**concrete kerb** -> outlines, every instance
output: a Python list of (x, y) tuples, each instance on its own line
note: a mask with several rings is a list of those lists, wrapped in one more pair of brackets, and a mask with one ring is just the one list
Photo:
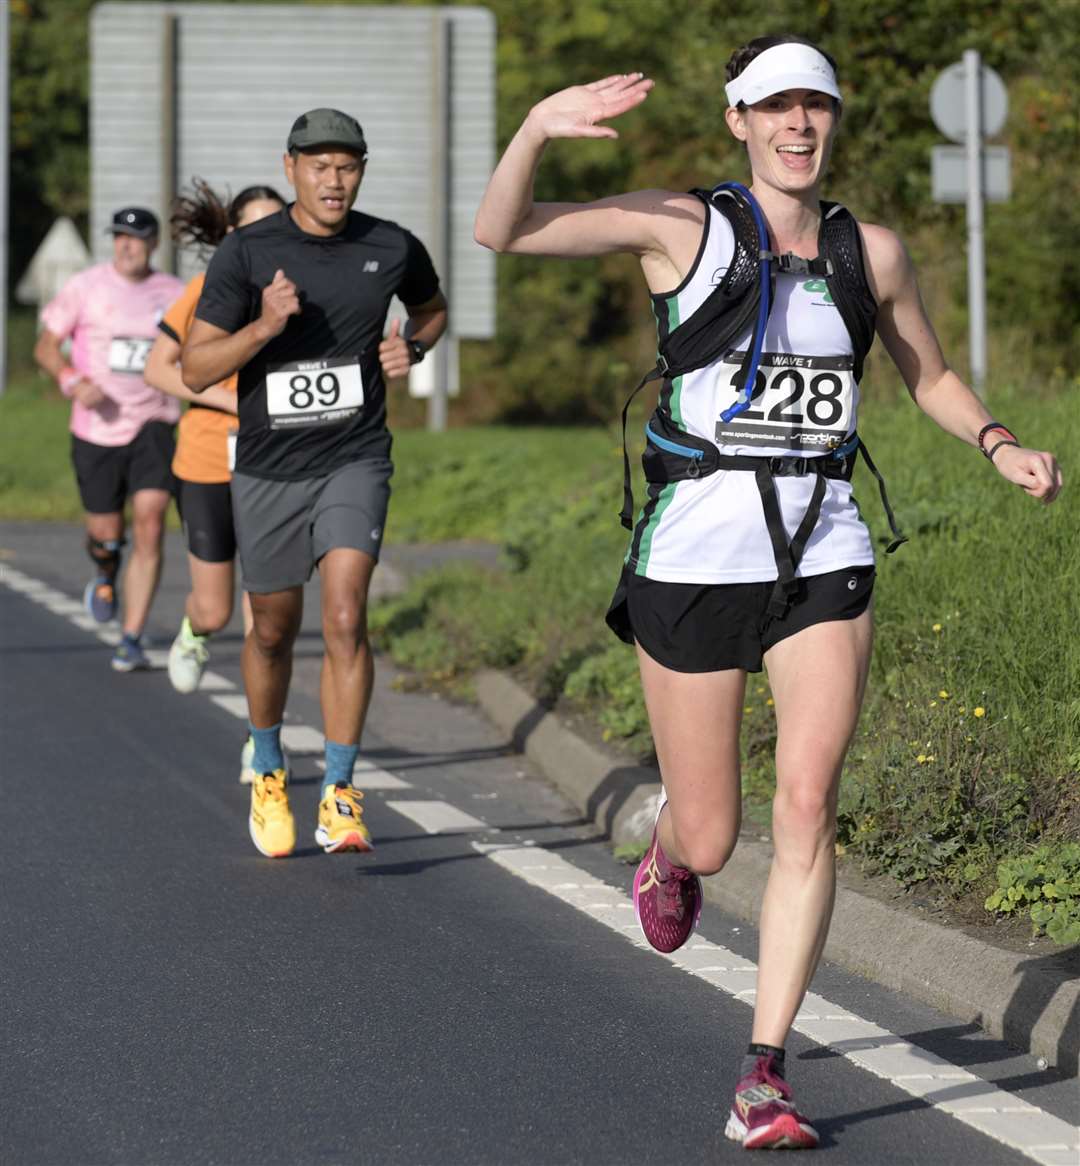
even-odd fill
[[(1046, 958), (1031, 958), (992, 945), (840, 886), (825, 957), (842, 967), (907, 994), (1040, 1057), (1064, 1072), (1076, 1074), (1080, 1055), (1080, 982)], [(475, 678), (477, 697), (485, 713), (615, 845), (649, 839), (660, 789), (658, 771), (631, 763), (580, 738), (511, 678), (497, 671), (482, 671)], [(771, 846), (744, 837), (722, 873), (703, 880), (706, 897), (731, 914), (756, 922), (771, 860)]]

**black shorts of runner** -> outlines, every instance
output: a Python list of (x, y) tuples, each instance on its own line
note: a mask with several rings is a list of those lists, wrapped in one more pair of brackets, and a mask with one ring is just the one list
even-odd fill
[(175, 450), (174, 426), (170, 423), (153, 421), (145, 424), (129, 444), (118, 446), (103, 446), (72, 436), (71, 454), (83, 508), (88, 513), (114, 513), (123, 511), (126, 499), (140, 490), (159, 489), (174, 493), (175, 481), (171, 466)]
[(198, 483), (177, 479), (177, 505), (183, 525), (189, 551), (194, 557), (209, 563), (232, 562), (236, 554), (237, 544), (233, 516), (230, 483)]
[(385, 525), (393, 466), (388, 457), (356, 461), (328, 474), (308, 479), (280, 481), (235, 472), (232, 481), (233, 512), (245, 589), (256, 594), (278, 592), (305, 583), (322, 557), (331, 549), (348, 548), (364, 551), (378, 560)]
[(733, 669), (761, 672), (764, 653), (780, 641), (817, 623), (855, 619), (870, 605), (875, 577), (874, 566), (860, 566), (798, 579), (797, 590), (784, 618), (773, 618), (767, 611), (774, 585), (771, 581), (715, 585), (674, 583), (651, 580), (625, 568), (606, 618), (611, 629), (626, 643), (638, 643), (650, 657), (671, 670), (690, 674)]

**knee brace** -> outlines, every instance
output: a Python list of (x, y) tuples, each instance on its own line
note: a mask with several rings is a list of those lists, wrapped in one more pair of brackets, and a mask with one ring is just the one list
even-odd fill
[(117, 574), (121, 559), (121, 551), (127, 541), (123, 538), (112, 540), (98, 540), (88, 535), (86, 545), (87, 553), (104, 577), (111, 581)]

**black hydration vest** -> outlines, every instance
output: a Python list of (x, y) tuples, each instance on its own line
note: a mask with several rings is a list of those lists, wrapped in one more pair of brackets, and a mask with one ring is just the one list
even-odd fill
[[(817, 259), (807, 260), (789, 253), (779, 257), (762, 249), (749, 193), (720, 186), (711, 191), (696, 188), (690, 192), (723, 214), (732, 226), (735, 242), (731, 265), (700, 307), (663, 340), (655, 367), (644, 376), (628, 398), (622, 412), (624, 476), (624, 502), (620, 517), (623, 526), (632, 530), (634, 509), (626, 434), (628, 410), (634, 397), (646, 383), (662, 378), (669, 383), (681, 375), (706, 367), (727, 353), (755, 322), (761, 302), (760, 261), (768, 259), (773, 289), (777, 272), (822, 276), (852, 340), (854, 379), (860, 382), (864, 361), (874, 339), (877, 304), (867, 282), (857, 221), (840, 203), (822, 202)], [(893, 538), (885, 553), (893, 553), (906, 539), (897, 527), (882, 478), (857, 433), (830, 454), (811, 457), (726, 455), (712, 442), (687, 433), (676, 425), (662, 398), (646, 428), (647, 444), (641, 461), (647, 482), (661, 484), (706, 476), (720, 469), (754, 472), (779, 575), (768, 612), (782, 618), (795, 590), (795, 572), (819, 516), (828, 478), (850, 480), (859, 452), (876, 479)], [(773, 478), (805, 475), (817, 476), (810, 503), (794, 538), (788, 543)], [(736, 388), (745, 393), (754, 344), (749, 344), (736, 380)]]

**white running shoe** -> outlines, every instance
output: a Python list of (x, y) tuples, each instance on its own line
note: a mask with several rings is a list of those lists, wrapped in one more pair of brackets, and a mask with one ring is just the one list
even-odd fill
[(207, 645), (208, 636), (198, 636), (193, 633), (188, 619), (185, 615), (180, 631), (172, 643), (168, 658), (168, 675), (171, 683), (176, 691), (186, 694), (194, 692), (198, 687), (210, 655)]
[[(250, 785), (254, 782), (255, 772), (252, 765), (255, 747), (253, 737), (249, 734), (245, 741), (241, 755), (241, 770), (239, 778), (240, 783)], [(282, 753), (284, 761), (284, 767), (287, 777), (291, 779), (291, 766), (287, 751), (282, 747)]]

